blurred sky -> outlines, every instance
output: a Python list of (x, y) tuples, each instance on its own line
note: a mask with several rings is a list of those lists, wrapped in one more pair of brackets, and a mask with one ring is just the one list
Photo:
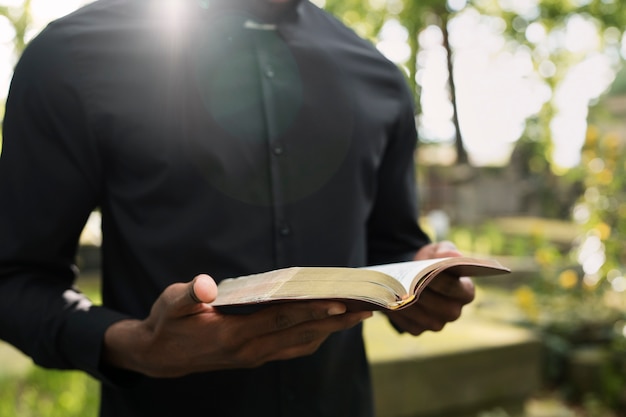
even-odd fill
[[(578, 164), (586, 132), (589, 104), (603, 93), (613, 81), (621, 56), (599, 53), (601, 39), (593, 22), (577, 17), (570, 18), (565, 29), (559, 33), (549, 36), (538, 27), (531, 26), (527, 34), (540, 49), (546, 50), (560, 46), (584, 58), (569, 71), (563, 83), (553, 96), (541, 76), (550, 76), (557, 70), (547, 58), (539, 69), (539, 73), (534, 70), (530, 49), (509, 43), (500, 35), (504, 28), (499, 19), (482, 16), (469, 8), (457, 16), (449, 25), (450, 39), (455, 57), (455, 79), (459, 120), (465, 145), (475, 165), (499, 165), (507, 161), (513, 146), (522, 133), (525, 119), (538, 112), (545, 101), (553, 99), (557, 112), (552, 122), (552, 136), (555, 146), (553, 157), (558, 166), (568, 168)], [(418, 79), (422, 86), (424, 120), (421, 127), (421, 135), (427, 139), (442, 140), (453, 137), (454, 130), (450, 120), (452, 110), (446, 89), (447, 73), (441, 31), (434, 26), (421, 33), (420, 44), (424, 49), (417, 61), (421, 68)], [(407, 35), (397, 23), (390, 22), (387, 36), (405, 40)], [(615, 44), (619, 47), (621, 39), (615, 39)], [(391, 44), (388, 56), (393, 56)]]
[[(538, 111), (544, 102), (550, 98), (549, 91), (533, 68), (529, 50), (511, 47), (500, 35), (503, 29), (500, 20), (481, 16), (471, 9), (462, 13), (450, 23), (451, 43), (455, 52), (455, 77), (460, 124), (466, 147), (473, 163), (477, 165), (497, 165), (506, 163), (515, 143), (523, 131), (525, 119)], [(585, 135), (588, 103), (603, 93), (613, 80), (616, 58), (595, 52), (600, 47), (600, 39), (593, 24), (582, 18), (572, 18), (558, 38), (547, 36), (541, 27), (530, 27), (526, 33), (538, 45), (545, 44), (547, 48), (556, 41), (587, 58), (571, 70), (563, 86), (554, 96), (558, 111), (552, 124), (553, 138), (556, 144), (554, 160), (564, 168), (576, 165)], [(451, 122), (452, 108), (448, 99), (445, 51), (441, 45), (441, 32), (432, 26), (421, 34), (420, 43), (423, 49), (418, 59), (419, 66), (418, 81), (422, 86), (422, 114), (420, 122), (420, 133), (423, 139), (438, 142), (452, 140), (455, 130)], [(31, 37), (41, 30), (50, 20), (64, 15), (89, 2), (85, 0), (31, 0), (35, 23)], [(389, 21), (382, 31), (379, 49), (394, 62), (401, 63), (408, 57), (407, 32), (398, 22)], [(5, 97), (14, 63), (12, 45), (13, 31), (6, 20), (0, 18), (0, 97)], [(518, 0), (515, 4), (523, 14), (532, 0)], [(21, 4), (23, 0), (0, 0), (0, 5), (13, 6)], [(555, 70), (548, 61), (540, 70), (546, 75)], [(462, 6), (463, 0), (454, 0)]]
[[(28, 35), (29, 39), (42, 29), (47, 23), (55, 18), (62, 16), (71, 12), (82, 5), (89, 2), (86, 0), (32, 0), (32, 9), (34, 22), (33, 29)], [(12, 43), (14, 32), (8, 21), (0, 16), (0, 98), (5, 97), (15, 60)], [(19, 6), (23, 4), (23, 0), (0, 0), (0, 6)]]

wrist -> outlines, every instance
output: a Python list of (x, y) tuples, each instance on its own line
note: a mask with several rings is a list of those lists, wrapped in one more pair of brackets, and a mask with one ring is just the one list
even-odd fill
[(142, 353), (145, 349), (147, 338), (147, 333), (140, 320), (130, 319), (115, 322), (105, 331), (102, 355), (102, 361), (106, 366), (146, 374), (147, 365), (143, 363), (145, 357)]

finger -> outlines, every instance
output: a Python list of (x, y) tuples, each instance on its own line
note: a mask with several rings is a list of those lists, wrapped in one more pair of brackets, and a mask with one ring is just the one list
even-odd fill
[(420, 314), (426, 318), (423, 322), (439, 327), (436, 323), (444, 323), (457, 320), (461, 316), (462, 308), (466, 304), (448, 297), (446, 297), (434, 292), (423, 292), (415, 306), (416, 310), (418, 310)]
[(356, 312), (354, 313), (348, 313), (337, 316), (315, 321), (306, 322), (282, 331), (271, 333), (257, 339), (254, 347), (256, 351), (257, 359), (261, 364), (269, 361), (290, 359), (311, 354), (316, 351), (323, 342), (333, 333), (351, 328), (372, 316), (372, 312)]
[(306, 322), (322, 320), (327, 318), (344, 314), (347, 310), (345, 304), (337, 302), (323, 302), (295, 302), (272, 306), (261, 310), (249, 316), (250, 320), (246, 321), (245, 325), (249, 327), (248, 332), (254, 337), (287, 329), (301, 324)]
[(423, 260), (436, 258), (451, 257), (458, 257), (462, 255), (458, 250), (455, 244), (449, 241), (441, 241), (443, 242), (433, 243), (429, 244), (423, 247), (415, 254), (414, 259), (417, 260)]
[(465, 304), (469, 303), (475, 299), (475, 287), (471, 278), (467, 277), (458, 277), (446, 274), (442, 274), (431, 281), (429, 285), (426, 287), (425, 292), (430, 291), (437, 293), (444, 297), (459, 301)]
[(426, 331), (441, 331), (447, 323), (457, 320), (461, 315), (463, 304), (443, 297), (433, 292), (425, 292), (420, 297), (417, 303), (410, 307), (396, 312), (391, 312), (387, 314), (394, 324), (401, 329), (408, 332), (413, 335), (418, 335)]
[[(388, 317), (392, 321), (396, 328), (415, 336), (417, 336), (429, 330), (438, 331), (434, 329), (439, 325), (431, 319), (420, 310), (422, 309), (416, 309), (410, 317), (400, 314), (397, 312), (387, 313)], [(425, 325), (422, 323), (430, 323), (431, 324)], [(440, 324), (442, 329), (444, 324)]]

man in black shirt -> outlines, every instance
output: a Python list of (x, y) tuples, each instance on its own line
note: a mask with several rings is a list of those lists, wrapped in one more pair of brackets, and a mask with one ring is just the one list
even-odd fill
[[(360, 322), (372, 313), (349, 313), (337, 302), (310, 302), (271, 307), (251, 315), (225, 316), (206, 305), (216, 296), (216, 280), (295, 265), (356, 267), (404, 260), (460, 255), (451, 244), (432, 244), (418, 226), (413, 158), (416, 135), (411, 95), (398, 68), (335, 19), (305, 0), (99, 0), (48, 26), (28, 47), (16, 68), (7, 103), (0, 174), (0, 336), (46, 367), (84, 370), (103, 382), (101, 416), (180, 416), (201, 413), (218, 416), (372, 416), (371, 392)], [(446, 322), (458, 319), (462, 306), (474, 298), (470, 279), (447, 277), (434, 282), (414, 307), (387, 316), (396, 329), (417, 335), (426, 330), (440, 330)], [(79, 235), (89, 214), (98, 207), (102, 214), (102, 306), (95, 306), (73, 286), (76, 277), (75, 258)]]

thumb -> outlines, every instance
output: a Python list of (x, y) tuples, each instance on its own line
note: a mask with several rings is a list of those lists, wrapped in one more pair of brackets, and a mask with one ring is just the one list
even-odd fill
[(422, 247), (414, 256), (414, 260), (422, 260), (446, 257), (457, 257), (462, 255), (458, 250), (454, 243), (449, 241), (441, 241), (443, 242), (430, 243)]
[(450, 241), (443, 241), (435, 244), (435, 250), (434, 257), (438, 258), (447, 257), (457, 257), (462, 256), (461, 252), (458, 249), (454, 243)]
[(192, 301), (196, 303), (211, 303), (216, 299), (218, 290), (215, 281), (208, 275), (204, 274), (200, 274), (195, 277), (191, 282), (189, 286), (189, 295)]
[(163, 314), (172, 317), (180, 317), (196, 313), (201, 309), (202, 304), (214, 301), (217, 296), (217, 285), (211, 277), (205, 274), (200, 274), (191, 281), (186, 283), (175, 283), (166, 288), (155, 304), (152, 312), (157, 318)]

